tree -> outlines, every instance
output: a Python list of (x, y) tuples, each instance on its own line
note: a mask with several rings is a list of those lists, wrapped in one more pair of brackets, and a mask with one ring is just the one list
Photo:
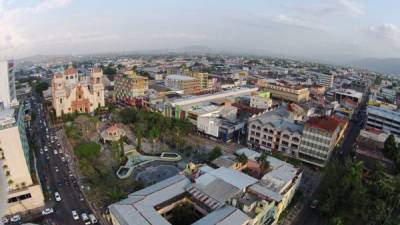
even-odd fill
[(398, 147), (396, 143), (395, 138), (393, 134), (390, 134), (386, 141), (385, 140), (384, 147), (384, 152), (387, 156), (388, 158), (393, 159), (396, 155), (398, 151)]
[(241, 154), (237, 157), (237, 162), (241, 163), (243, 165), (247, 164), (248, 160), (248, 157), (243, 153)]
[(260, 168), (260, 177), (262, 177), (268, 170), (270, 166), (269, 162), (267, 158), (267, 154), (264, 152), (262, 152), (260, 156), (257, 161), (258, 161)]
[(213, 148), (208, 154), (208, 160), (211, 161), (212, 161), (217, 158), (221, 156), (222, 155), (222, 151), (220, 147), (217, 146)]
[(174, 225), (188, 225), (194, 223), (197, 219), (198, 221), (198, 215), (195, 213), (193, 205), (187, 202), (183, 202), (174, 207), (170, 212), (172, 216), (169, 222)]
[(35, 92), (40, 95), (42, 95), (42, 92), (48, 89), (49, 87), (49, 83), (42, 81), (38, 83), (37, 83), (34, 88)]
[(101, 146), (98, 144), (94, 142), (90, 142), (79, 145), (75, 150), (75, 153), (79, 159), (84, 159), (91, 160), (95, 159), (98, 155), (100, 151)]
[(334, 217), (329, 221), (329, 225), (344, 225), (342, 218), (338, 217)]

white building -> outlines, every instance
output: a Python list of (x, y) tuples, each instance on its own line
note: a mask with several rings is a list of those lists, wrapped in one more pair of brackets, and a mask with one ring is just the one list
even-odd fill
[(394, 111), (386, 108), (373, 106), (368, 106), (367, 109), (367, 125), (384, 131), (390, 133), (394, 135), (398, 138), (400, 137), (400, 112), (398, 111)]
[(2, 104), (3, 108), (9, 108), (10, 106), (17, 105), (16, 92), (15, 84), (14, 63), (13, 61), (0, 61), (0, 104)]
[(38, 179), (32, 179), (32, 174), (36, 174), (31, 169), (32, 166), (29, 157), (29, 144), (25, 133), (24, 118), (24, 111), (22, 105), (18, 112), (14, 109), (6, 109), (0, 112), (0, 152), (1, 162), (6, 178), (8, 186), (8, 194), (7, 198), (8, 202), (6, 211), (6, 215), (10, 215), (18, 213), (22, 213), (31, 210), (37, 209), (44, 206), (44, 198), (40, 184), (33, 181)]
[(315, 76), (319, 84), (326, 87), (328, 89), (333, 87), (334, 77), (334, 75), (332, 74), (328, 74), (316, 72), (311, 72), (310, 71), (311, 75)]

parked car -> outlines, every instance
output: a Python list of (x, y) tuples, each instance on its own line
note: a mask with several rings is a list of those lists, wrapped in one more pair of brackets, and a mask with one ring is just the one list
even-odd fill
[(92, 224), (96, 224), (98, 222), (96, 218), (93, 214), (89, 214), (89, 217)]
[(52, 208), (47, 208), (42, 211), (42, 215), (48, 215), (53, 213), (54, 211), (54, 209)]
[(81, 215), (82, 221), (86, 224), (84, 225), (88, 225), (92, 223), (90, 221), (89, 218), (86, 213), (82, 213)]
[(72, 215), (74, 220), (78, 220), (79, 218), (78, 213), (77, 215), (77, 211), (73, 210), (72, 213)]

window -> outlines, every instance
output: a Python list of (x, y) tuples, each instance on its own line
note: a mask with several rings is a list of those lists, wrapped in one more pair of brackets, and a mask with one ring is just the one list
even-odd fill
[(62, 98), (59, 99), (60, 103), (61, 105), (62, 103)]
[(97, 96), (100, 97), (100, 92), (97, 92)]
[(8, 203), (12, 203), (25, 200), (26, 199), (28, 199), (32, 197), (30, 193), (29, 193), (27, 194), (26, 194), (14, 197), (8, 199)]

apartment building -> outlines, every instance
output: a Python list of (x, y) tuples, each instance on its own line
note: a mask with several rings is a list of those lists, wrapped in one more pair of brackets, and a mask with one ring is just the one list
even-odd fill
[(199, 80), (195, 78), (182, 75), (168, 75), (165, 79), (165, 85), (168, 87), (173, 88), (177, 90), (182, 90), (184, 94), (196, 94), (200, 92), (200, 85)]
[(190, 76), (198, 80), (201, 91), (206, 90), (209, 88), (208, 73), (194, 72), (189, 74), (191, 75)]
[(348, 122), (335, 116), (323, 116), (319, 117), (313, 117), (306, 121), (303, 132), (302, 138), (298, 155), (299, 159), (307, 163), (322, 167), (325, 167), (335, 147), (342, 138)]
[(137, 72), (132, 71), (128, 71), (127, 73), (116, 76), (114, 83), (114, 91), (115, 99), (119, 101), (133, 100), (134, 99), (138, 97), (144, 96), (147, 93), (149, 84), (148, 83), (148, 78), (146, 77), (140, 76), (135, 73)]
[(325, 89), (329, 89), (333, 87), (334, 77), (334, 75), (333, 74), (329, 74), (317, 72), (310, 72), (311, 75), (315, 76), (318, 83), (318, 84), (323, 86), (327, 88)]
[(248, 125), (248, 138), (247, 136), (248, 145), (265, 150), (270, 151), (277, 150), (286, 153), (286, 154), (294, 157), (298, 157), (298, 153), (303, 130), (303, 126), (300, 122), (292, 120), (290, 115), (291, 113), (286, 108), (282, 106), (276, 110), (268, 112), (256, 117), (249, 120)]
[(6, 178), (8, 186), (8, 194), (7, 196), (8, 202), (6, 210), (6, 215), (10, 215), (18, 213), (22, 213), (39, 208), (44, 206), (44, 199), (41, 187), (37, 180), (39, 178), (31, 176), (37, 176), (31, 174), (36, 174), (30, 161), (29, 151), (30, 151), (28, 142), (25, 131), (25, 115), (23, 107), (22, 105), (19, 109), (14, 109), (10, 108), (2, 110), (0, 113), (0, 150), (1, 162)]
[(80, 77), (77, 70), (70, 65), (67, 69), (62, 72), (56, 72), (53, 76), (51, 84), (52, 96), (52, 103), (56, 116), (59, 117), (65, 114), (76, 112), (83, 113), (89, 113), (100, 107), (105, 107), (104, 94), (104, 87), (102, 79), (103, 73), (101, 69), (96, 67), (91, 69), (91, 74), (89, 78)]
[(396, 136), (398, 139), (400, 136), (400, 112), (389, 109), (388, 108), (380, 107), (369, 105), (367, 108), (367, 125), (392, 134)]
[(272, 97), (276, 99), (279, 99), (285, 101), (298, 103), (308, 101), (309, 99), (310, 92), (308, 88), (296, 85), (287, 85), (275, 84), (269, 83), (264, 80), (258, 80), (257, 85), (260, 89), (261, 90), (266, 92), (270, 92)]

